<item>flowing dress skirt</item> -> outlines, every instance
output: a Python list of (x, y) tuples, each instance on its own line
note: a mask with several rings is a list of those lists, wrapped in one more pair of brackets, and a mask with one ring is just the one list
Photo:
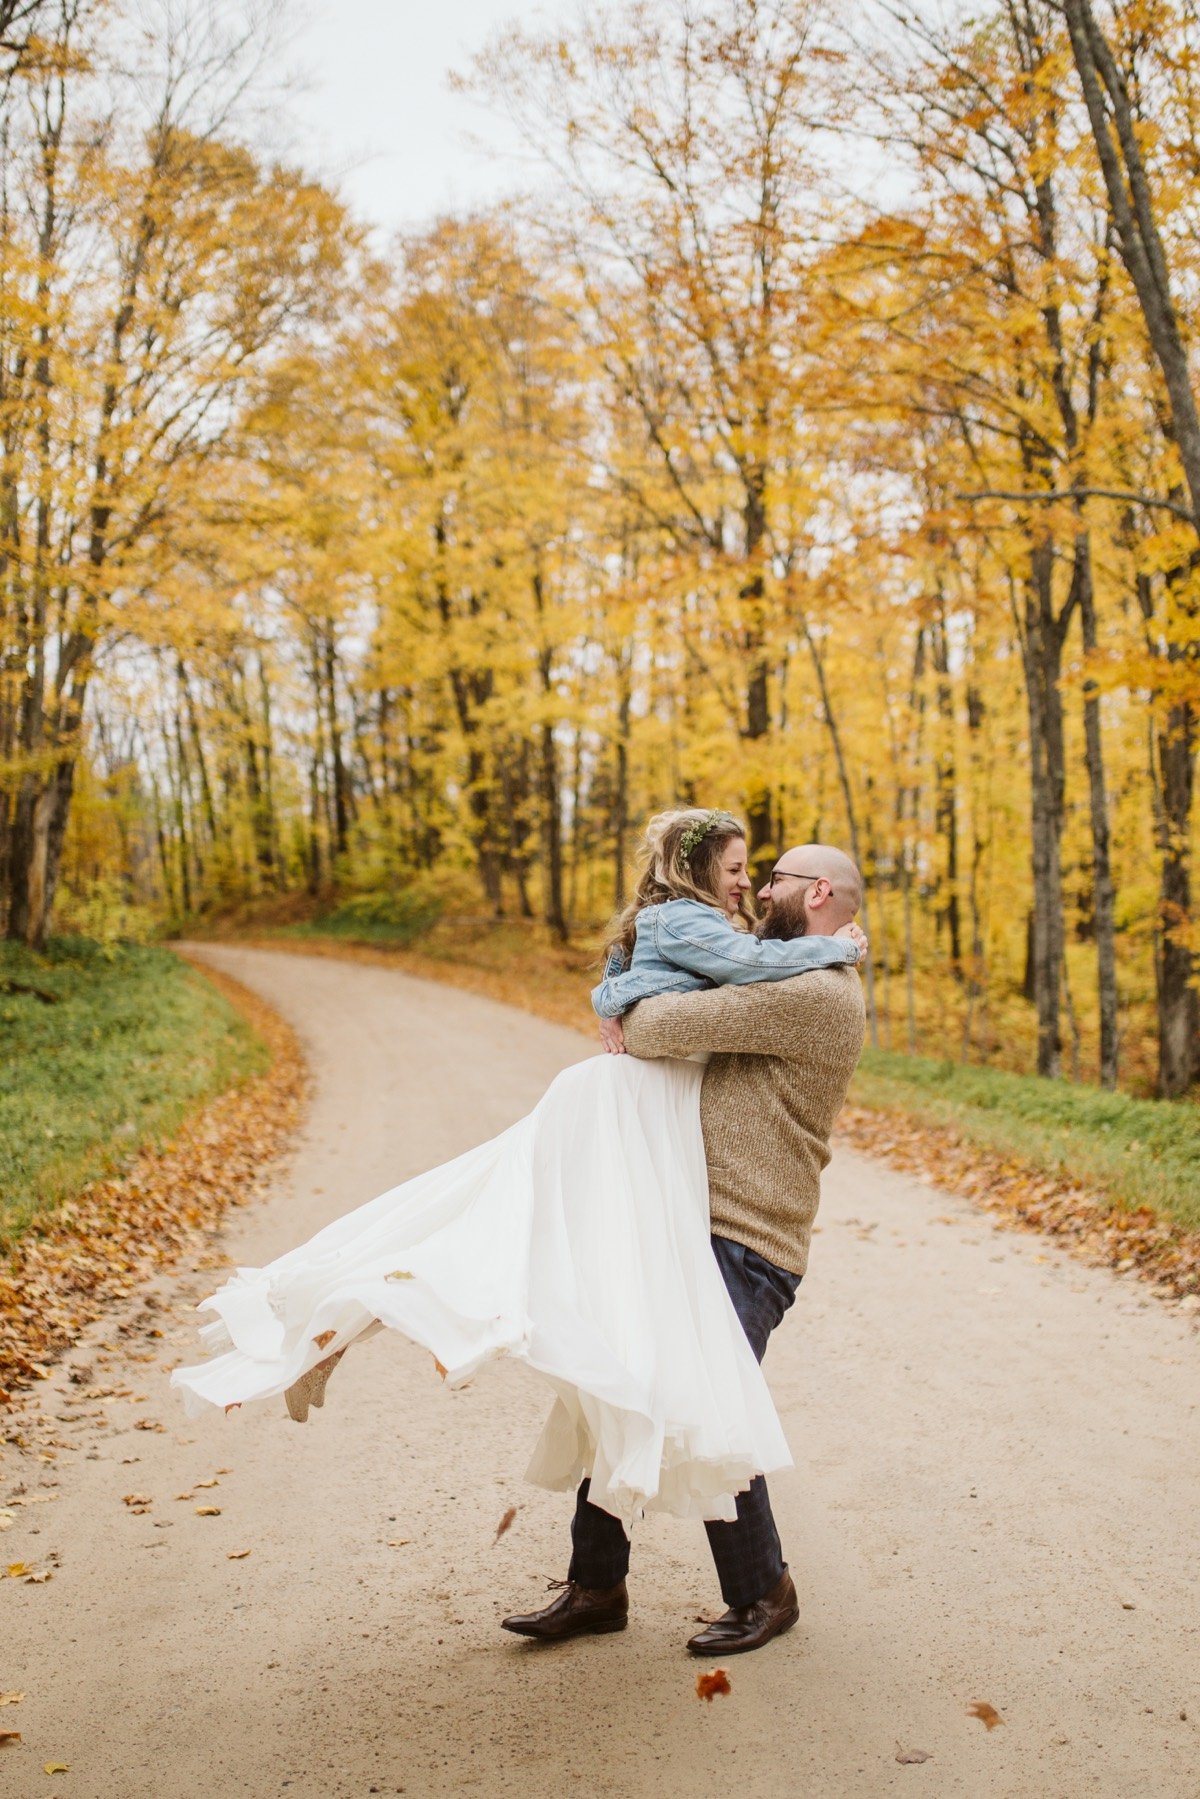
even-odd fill
[[(279, 1396), (319, 1361), (384, 1325), (431, 1351), (453, 1386), (465, 1382), (493, 1356), (514, 1356), (543, 1376), (556, 1395), (526, 1477), (553, 1490), (568, 1490), (589, 1473), (592, 1501), (628, 1525), (647, 1508), (703, 1519), (732, 1519), (735, 1495), (755, 1476), (792, 1465), (777, 1413), (712, 1256), (699, 1104), (702, 1064), (599, 1055), (561, 1072), (533, 1112), (492, 1140), (375, 1198), (262, 1269), (242, 1268), (199, 1308), (217, 1316), (200, 1331), (213, 1355), (171, 1377), (193, 1411)], [(344, 1362), (332, 1386), (351, 1377)]]

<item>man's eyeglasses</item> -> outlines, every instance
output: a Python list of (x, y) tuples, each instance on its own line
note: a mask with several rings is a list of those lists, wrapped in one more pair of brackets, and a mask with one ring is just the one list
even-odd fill
[(769, 877), (768, 886), (773, 889), (778, 880), (785, 879), (794, 879), (818, 882), (828, 878), (822, 875), (808, 875), (797, 872), (774, 869)]

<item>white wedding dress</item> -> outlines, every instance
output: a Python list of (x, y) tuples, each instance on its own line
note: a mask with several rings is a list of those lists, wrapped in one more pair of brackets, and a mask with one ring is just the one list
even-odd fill
[[(557, 1491), (591, 1475), (590, 1499), (628, 1525), (647, 1508), (702, 1519), (733, 1519), (734, 1497), (755, 1476), (792, 1465), (773, 1402), (727, 1293), (710, 1246), (706, 1171), (699, 1115), (702, 1063), (599, 1056), (564, 1070), (532, 1113), (494, 1139), (377, 1197), (262, 1269), (242, 1268), (199, 1308), (217, 1315), (200, 1333), (215, 1355), (172, 1376), (193, 1411), (207, 1403), (224, 1408), (282, 1394), (310, 1368), (369, 1331), (388, 1326), (431, 1351), (455, 1386), (500, 1354), (520, 1359), (547, 1380), (557, 1395), (526, 1476)], [(342, 1363), (331, 1387), (352, 1378), (353, 1358)]]

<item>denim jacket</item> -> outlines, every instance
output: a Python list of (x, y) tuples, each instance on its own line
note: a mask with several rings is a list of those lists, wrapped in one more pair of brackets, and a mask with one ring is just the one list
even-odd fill
[(592, 1006), (601, 1017), (618, 1016), (642, 999), (664, 993), (692, 991), (719, 985), (785, 979), (817, 968), (858, 964), (858, 949), (849, 939), (808, 935), (789, 940), (763, 939), (736, 930), (716, 908), (698, 901), (680, 899), (644, 908), (637, 917), (635, 947), (628, 968), (618, 948), (609, 958), (602, 981), (592, 992)]

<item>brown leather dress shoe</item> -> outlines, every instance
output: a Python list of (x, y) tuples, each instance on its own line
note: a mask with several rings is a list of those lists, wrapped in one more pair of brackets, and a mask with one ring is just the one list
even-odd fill
[(751, 1605), (731, 1608), (688, 1641), (687, 1648), (694, 1655), (720, 1657), (755, 1650), (789, 1629), (797, 1622), (799, 1615), (797, 1595), (786, 1565), (781, 1579), (767, 1595)]
[(557, 1641), (584, 1634), (597, 1634), (624, 1630), (628, 1619), (628, 1595), (625, 1581), (605, 1590), (586, 1589), (570, 1581), (548, 1583), (561, 1589), (556, 1597), (545, 1609), (529, 1614), (508, 1616), (502, 1620), (502, 1628), (524, 1636), (544, 1641)]

